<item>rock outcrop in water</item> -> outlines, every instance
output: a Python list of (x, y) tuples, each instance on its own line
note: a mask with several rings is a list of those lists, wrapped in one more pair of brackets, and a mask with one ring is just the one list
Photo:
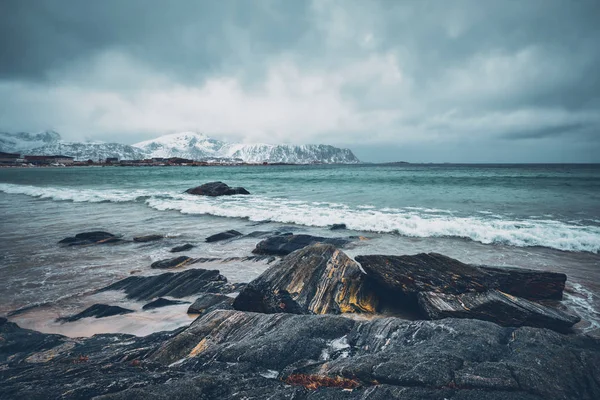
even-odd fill
[(155, 298), (167, 296), (177, 298), (187, 297), (200, 293), (229, 293), (237, 291), (240, 284), (234, 284), (228, 283), (227, 279), (216, 270), (190, 269), (179, 273), (174, 273), (170, 272), (155, 276), (144, 277), (136, 276), (132, 276), (112, 284), (100, 290), (100, 292), (112, 290), (122, 290), (127, 294), (127, 298), (138, 300), (150, 300)]
[(211, 311), (215, 309), (232, 309), (232, 305), (234, 298), (225, 295), (219, 294), (209, 293), (205, 293), (200, 295), (188, 309), (187, 312), (189, 314), (200, 314), (205, 313)]
[(106, 305), (104, 304), (94, 304), (80, 313), (67, 317), (58, 318), (57, 321), (60, 322), (73, 322), (85, 318), (93, 317), (96, 318), (102, 318), (111, 316), (118, 315), (126, 314), (134, 312), (133, 310), (122, 308), (124, 307)]
[(350, 243), (350, 240), (342, 238), (328, 238), (315, 236), (304, 234), (280, 234), (278, 235), (272, 236), (258, 243), (256, 247), (252, 252), (255, 254), (272, 255), (278, 255), (283, 256), (292, 253), (292, 252), (317, 243), (324, 243), (339, 247), (342, 247)]
[(235, 230), (228, 230), (228, 231), (217, 233), (219, 234), (212, 235), (206, 238), (205, 241), (210, 243), (225, 240), (234, 238), (242, 235), (243, 234)]
[(160, 240), (164, 238), (164, 236), (163, 235), (151, 234), (153, 235), (148, 235), (136, 237), (133, 238), (133, 241), (136, 242), (144, 243), (154, 241)]
[(169, 251), (173, 253), (177, 252), (181, 252), (189, 250), (195, 247), (194, 245), (188, 243), (180, 246), (173, 247), (173, 248)]
[(116, 243), (123, 242), (123, 240), (116, 236), (110, 233), (102, 231), (91, 231), (77, 234), (73, 237), (68, 237), (58, 242), (59, 244), (71, 246), (89, 245), (106, 244), (112, 244)]
[(372, 291), (358, 265), (345, 254), (330, 244), (317, 244), (297, 251), (284, 258), (281, 262), (271, 267), (242, 290), (234, 302), (234, 309), (267, 313), (312, 313), (317, 314), (355, 312), (367, 312), (374, 313), (377, 307), (377, 297)]
[(183, 301), (166, 299), (161, 297), (149, 303), (145, 304), (142, 308), (144, 310), (150, 310), (163, 307), (182, 304), (189, 304), (189, 302)]
[(248, 195), (250, 194), (245, 188), (241, 187), (230, 187), (226, 184), (222, 182), (210, 182), (197, 187), (186, 190), (186, 193), (196, 195), (208, 196), (213, 197), (229, 195)]
[(176, 257), (157, 261), (151, 264), (151, 269), (169, 269), (180, 268), (190, 263), (194, 260), (192, 258), (185, 256)]

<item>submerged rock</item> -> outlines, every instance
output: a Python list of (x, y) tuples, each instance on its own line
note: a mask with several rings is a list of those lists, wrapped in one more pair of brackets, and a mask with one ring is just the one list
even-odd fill
[(316, 244), (300, 250), (283, 258), (278, 264), (272, 266), (245, 287), (234, 301), (234, 309), (267, 313), (312, 313), (319, 314), (353, 312), (375, 312), (377, 305), (377, 298), (365, 281), (366, 276), (361, 271), (358, 265), (345, 254), (330, 244)]
[(278, 255), (283, 256), (292, 253), (292, 252), (317, 243), (324, 243), (339, 247), (342, 247), (351, 242), (349, 240), (341, 238), (328, 238), (302, 234), (295, 235), (293, 234), (282, 234), (280, 235), (272, 236), (258, 243), (256, 247), (252, 252), (256, 254)]
[(180, 268), (192, 262), (193, 260), (192, 258), (185, 256), (181, 256), (173, 258), (157, 261), (151, 264), (151, 269), (163, 269)]
[(233, 298), (225, 295), (209, 293), (204, 293), (199, 296), (192, 305), (188, 308), (187, 313), (190, 314), (201, 314), (209, 310), (217, 309), (218, 306), (223, 306), (218, 309), (231, 309), (231, 306), (234, 300)]
[(206, 242), (215, 242), (233, 238), (241, 235), (243, 234), (239, 232), (234, 230), (230, 230), (223, 232), (213, 235), (210, 236), (205, 239)]
[(566, 331), (579, 321), (580, 317), (552, 308), (548, 307), (520, 298), (512, 296), (496, 290), (492, 290), (485, 292), (473, 292), (455, 295), (431, 292), (421, 292), (418, 296), (419, 305), (425, 314), (432, 319), (440, 319), (449, 317), (458, 318), (474, 318), (493, 322), (505, 326), (528, 326), (549, 328), (560, 331)]
[(194, 269), (190, 269), (179, 273), (168, 272), (160, 275), (144, 277), (138, 276), (131, 276), (99, 290), (100, 292), (112, 290), (124, 290), (128, 299), (147, 300), (166, 296), (176, 298), (186, 297), (200, 293), (206, 292), (211, 293), (230, 293), (236, 291), (238, 286), (227, 282), (227, 279), (216, 270)]
[(330, 228), (330, 230), (343, 230), (347, 229), (347, 227), (345, 223), (342, 223), (338, 224), (333, 224)]
[(195, 247), (194, 245), (190, 244), (185, 244), (183, 245), (174, 247), (169, 251), (173, 253), (177, 252), (181, 252), (189, 250)]
[(186, 193), (196, 195), (210, 196), (212, 197), (228, 195), (236, 195), (240, 194), (244, 195), (248, 195), (250, 194), (245, 188), (241, 187), (230, 187), (226, 184), (222, 182), (210, 182), (197, 187), (186, 190)]
[(483, 292), (493, 288), (513, 295), (533, 300), (540, 299), (561, 299), (567, 277), (561, 273), (545, 272), (516, 268), (483, 267), (467, 264), (443, 255), (435, 253), (423, 253), (412, 256), (389, 256), (377, 255), (357, 256), (356, 259), (368, 275), (389, 291), (414, 297), (418, 292), (433, 292), (451, 294), (459, 294), (467, 292)]
[(183, 304), (189, 304), (189, 302), (183, 301), (166, 299), (161, 297), (147, 304), (142, 307), (143, 310), (147, 310), (159, 308), (167, 306)]
[(71, 246), (87, 245), (96, 244), (106, 244), (123, 242), (123, 240), (112, 234), (107, 232), (101, 231), (94, 231), (90, 232), (86, 232), (77, 234), (73, 237), (68, 237), (58, 242), (60, 244)]
[(134, 242), (138, 242), (142, 243), (160, 240), (164, 238), (164, 236), (163, 235), (159, 235), (153, 234), (155, 235), (150, 235), (135, 237), (133, 239)]
[(56, 321), (59, 322), (73, 322), (83, 318), (93, 317), (100, 318), (124, 314), (133, 313), (133, 310), (127, 309), (117, 306), (113, 306), (102, 304), (94, 304), (80, 313), (67, 317), (58, 318)]

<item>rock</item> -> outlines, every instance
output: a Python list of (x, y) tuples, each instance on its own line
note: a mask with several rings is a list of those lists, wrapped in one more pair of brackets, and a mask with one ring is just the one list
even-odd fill
[(183, 304), (189, 304), (189, 302), (176, 300), (172, 300), (166, 299), (161, 297), (147, 304), (142, 307), (143, 310), (147, 310), (159, 308), (167, 306)]
[(164, 238), (164, 236), (162, 235), (158, 235), (154, 234), (156, 235), (150, 235), (135, 237), (133, 239), (134, 242), (139, 242), (143, 243), (148, 242), (160, 240)]
[(234, 309), (267, 313), (285, 312), (290, 313), (311, 313), (320, 314), (350, 312), (363, 312), (374, 313), (377, 307), (377, 298), (365, 281), (365, 276), (357, 264), (341, 251), (329, 244), (315, 244), (288, 255), (277, 264), (272, 266), (245, 287), (234, 301)]
[(99, 244), (106, 244), (123, 242), (123, 240), (110, 233), (102, 231), (94, 231), (90, 232), (79, 233), (73, 237), (68, 237), (58, 242), (61, 244), (72, 246), (84, 245)]
[(224, 232), (223, 232), (210, 236), (205, 239), (206, 242), (215, 242), (233, 238), (237, 236), (243, 235), (239, 232), (234, 230), (229, 230)]
[(145, 300), (150, 300), (159, 297), (166, 297), (181, 298), (205, 292), (212, 293), (229, 293), (237, 291), (238, 285), (234, 284), (229, 284), (224, 276), (220, 274), (218, 270), (190, 269), (179, 273), (170, 272), (155, 276), (144, 277), (138, 276), (131, 276), (99, 290), (101, 292), (111, 290), (124, 290), (128, 299)]
[(181, 252), (189, 250), (195, 247), (194, 245), (190, 244), (185, 244), (183, 245), (174, 247), (169, 251), (173, 253), (177, 252)]
[(221, 305), (230, 306), (233, 302), (233, 298), (228, 296), (219, 294), (206, 293), (200, 295), (195, 301), (188, 309), (187, 314), (201, 314), (217, 305)]
[(117, 306), (113, 306), (102, 304), (94, 304), (80, 313), (67, 317), (58, 318), (56, 321), (59, 322), (73, 322), (83, 318), (93, 317), (100, 318), (124, 314), (133, 313), (133, 310), (127, 309)]
[(491, 290), (486, 292), (473, 292), (455, 295), (431, 292), (422, 292), (418, 294), (418, 302), (424, 313), (431, 319), (440, 319), (449, 317), (458, 318), (474, 318), (494, 322), (503, 326), (528, 326), (548, 328), (560, 331), (567, 331), (575, 324), (580, 321), (579, 317), (517, 297), (512, 296), (496, 290)]
[(357, 256), (356, 261), (360, 263), (367, 274), (389, 293), (407, 296), (414, 300), (417, 293), (422, 292), (433, 292), (451, 294), (461, 294), (467, 292), (481, 292), (491, 289), (497, 289), (506, 293), (532, 300), (539, 299), (561, 299), (566, 279), (566, 274), (548, 272), (544, 272), (515, 268), (484, 267), (466, 264), (454, 259), (436, 253), (422, 254), (411, 256), (387, 256), (377, 255)]
[(342, 223), (338, 224), (333, 224), (330, 228), (330, 230), (343, 230), (347, 229), (347, 227), (345, 223)]
[(233, 188), (222, 182), (210, 182), (197, 187), (186, 190), (186, 193), (196, 195), (212, 196), (213, 197), (217, 196), (230, 195), (236, 195), (240, 194), (244, 195), (248, 195), (250, 194), (247, 190), (242, 187), (237, 187)]
[(485, 321), (449, 318), (437, 321), (408, 321), (397, 318), (384, 318), (362, 321), (331, 315), (264, 314), (235, 311), (214, 311), (202, 315), (187, 328), (140, 337), (118, 334), (107, 334), (75, 339), (27, 330), (0, 318), (0, 397), (31, 399), (59, 398), (64, 399), (219, 399), (268, 398), (277, 399), (372, 399), (535, 400), (600, 399), (600, 340), (588, 336), (564, 335), (549, 330), (529, 327), (507, 328)]
[(258, 243), (256, 247), (252, 252), (255, 254), (282, 255), (280, 256), (286, 255), (310, 245), (318, 243), (324, 243), (339, 247), (343, 247), (351, 241), (341, 238), (328, 238), (302, 234), (295, 235), (293, 234), (283, 234), (270, 237)]
[(192, 258), (185, 256), (180, 256), (174, 258), (157, 261), (151, 264), (151, 269), (161, 269), (180, 268), (190, 263), (194, 260)]

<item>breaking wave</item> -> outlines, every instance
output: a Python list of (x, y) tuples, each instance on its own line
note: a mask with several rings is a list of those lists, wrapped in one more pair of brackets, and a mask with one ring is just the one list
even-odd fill
[(600, 226), (584, 225), (549, 219), (519, 219), (476, 211), (470, 216), (456, 216), (452, 211), (414, 207), (396, 208), (378, 208), (364, 205), (352, 207), (341, 203), (315, 202), (258, 196), (235, 196), (215, 198), (200, 197), (171, 191), (158, 193), (142, 190), (107, 190), (42, 187), (8, 184), (0, 184), (0, 191), (12, 194), (22, 194), (44, 199), (63, 200), (78, 202), (142, 202), (156, 210), (174, 210), (186, 214), (202, 214), (235, 218), (243, 218), (253, 221), (270, 221), (320, 227), (325, 227), (335, 223), (345, 223), (351, 230), (391, 233), (412, 237), (452, 237), (465, 238), (486, 244), (503, 244), (522, 247), (539, 246), (568, 251), (600, 252)]

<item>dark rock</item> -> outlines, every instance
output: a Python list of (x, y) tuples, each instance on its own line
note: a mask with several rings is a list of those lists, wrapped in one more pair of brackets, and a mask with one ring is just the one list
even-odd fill
[(100, 318), (124, 314), (133, 313), (133, 310), (127, 309), (117, 306), (113, 306), (102, 304), (94, 304), (80, 313), (67, 317), (58, 318), (56, 322), (73, 322), (83, 318), (93, 317)]
[(242, 187), (237, 187), (233, 188), (222, 182), (210, 182), (197, 187), (186, 190), (186, 193), (196, 195), (212, 196), (213, 197), (217, 196), (230, 195), (236, 195), (240, 194), (244, 195), (248, 195), (250, 194), (247, 190)]
[(233, 298), (228, 296), (219, 294), (206, 293), (200, 295), (195, 301), (188, 309), (187, 314), (201, 314), (217, 305), (224, 305), (225, 307), (230, 306), (233, 302)]
[(134, 237), (133, 240), (135, 242), (139, 242), (143, 243), (148, 242), (160, 240), (164, 238), (164, 236), (162, 235), (148, 235), (144, 236)]
[(93, 231), (89, 232), (80, 233), (72, 237), (68, 237), (58, 242), (61, 244), (72, 246), (84, 245), (99, 244), (103, 244), (118, 243), (123, 242), (123, 240), (110, 233), (101, 231)]
[(356, 259), (368, 275), (380, 285), (388, 291), (413, 297), (420, 292), (434, 292), (452, 294), (459, 294), (467, 292), (482, 292), (492, 288), (517, 296), (529, 299), (561, 299), (566, 279), (566, 274), (548, 272), (544, 272), (515, 268), (484, 267), (466, 264), (454, 259), (436, 253), (422, 254), (411, 256), (385, 256), (379, 255), (357, 256)]
[(210, 236), (205, 239), (206, 242), (215, 242), (233, 238), (237, 236), (243, 235), (239, 232), (234, 230), (229, 230), (224, 232), (223, 232)]
[(173, 253), (177, 252), (181, 252), (189, 250), (195, 247), (194, 245), (190, 244), (185, 244), (183, 245), (174, 247), (169, 251)]
[(127, 295), (127, 298), (139, 300), (150, 300), (159, 297), (167, 296), (177, 298), (187, 297), (193, 295), (204, 292), (215, 293), (230, 293), (236, 291), (238, 286), (234, 284), (229, 284), (224, 276), (220, 274), (218, 270), (191, 269), (178, 273), (170, 272), (155, 276), (144, 277), (138, 276), (131, 276), (108, 286), (100, 290), (100, 292), (111, 290), (124, 290)]
[[(0, 318), (0, 398), (46, 399), (50, 398), (73, 399), (233, 399), (253, 398), (292, 399), (358, 399), (477, 400), (567, 400), (600, 398), (600, 340), (585, 336), (565, 335), (539, 328), (507, 328), (485, 321), (452, 318), (436, 321), (408, 321), (397, 318), (384, 318), (367, 321), (359, 321), (332, 315), (263, 314), (234, 311), (215, 311), (201, 315), (188, 328), (140, 337), (118, 334), (109, 334), (77, 339), (25, 330)], [(310, 388), (304, 382), (319, 382)]]
[(343, 247), (351, 241), (341, 238), (328, 238), (302, 234), (295, 235), (291, 234), (287, 235), (279, 235), (268, 238), (258, 243), (256, 247), (253, 251), (254, 254), (285, 255), (292, 253), (292, 252), (317, 243), (324, 243), (339, 247)]
[(234, 302), (234, 309), (267, 313), (288, 312), (286, 313), (313, 313), (318, 314), (352, 312), (375, 312), (377, 305), (377, 297), (370, 289), (358, 265), (341, 251), (328, 244), (316, 244), (300, 250), (283, 258), (278, 264), (272, 266), (242, 290)]
[(185, 256), (180, 256), (174, 258), (157, 261), (151, 264), (151, 269), (161, 269), (180, 268), (190, 263), (194, 260), (192, 258)]
[(166, 299), (161, 297), (147, 304), (142, 307), (143, 310), (147, 310), (159, 308), (167, 306), (183, 304), (189, 304), (189, 302), (176, 300), (172, 300)]
[(548, 328), (560, 331), (566, 331), (575, 324), (580, 321), (579, 317), (520, 298), (509, 295), (496, 290), (491, 290), (486, 292), (473, 292), (456, 295), (428, 292), (421, 292), (418, 296), (419, 305), (425, 314), (432, 319), (440, 319), (448, 317), (459, 318), (474, 318), (493, 322), (505, 326), (528, 326)]
[(343, 230), (347, 229), (347, 227), (345, 223), (342, 223), (338, 224), (333, 224), (330, 228), (330, 230)]

